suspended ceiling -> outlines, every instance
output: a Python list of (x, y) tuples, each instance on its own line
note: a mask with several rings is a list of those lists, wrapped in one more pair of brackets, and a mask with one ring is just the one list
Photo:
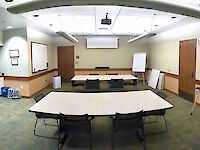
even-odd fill
[[(163, 12), (156, 10), (136, 8), (131, 7), (111, 6), (70, 6), (68, 7), (58, 7), (40, 10), (39, 10), (21, 14), (27, 19), (25, 20), (30, 20), (35, 23), (49, 29), (54, 32), (61, 31), (69, 33), (73, 35), (131, 35), (136, 36), (157, 30), (184, 19), (186, 18), (186, 16)], [(200, 0), (167, 0), (172, 2), (176, 2), (199, 8), (199, 4)], [(7, 4), (4, 0), (0, 1), (0, 6), (5, 8), (26, 2), (32, 0), (13, 0), (15, 1)], [(106, 13), (109, 13), (109, 18), (113, 20), (111, 25), (101, 25), (100, 21), (104, 18)], [(20, 23), (19, 21), (15, 21), (17, 22), (12, 24)], [(38, 17), (34, 17), (34, 15), (39, 15)], [(1, 23), (0, 28), (1, 30)]]

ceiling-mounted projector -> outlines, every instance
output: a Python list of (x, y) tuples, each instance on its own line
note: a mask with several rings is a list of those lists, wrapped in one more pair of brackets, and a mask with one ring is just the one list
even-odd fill
[(111, 19), (108, 19), (108, 13), (106, 13), (106, 15), (105, 19), (103, 19), (101, 20), (101, 24), (108, 25), (109, 25), (113, 22), (112, 21)]

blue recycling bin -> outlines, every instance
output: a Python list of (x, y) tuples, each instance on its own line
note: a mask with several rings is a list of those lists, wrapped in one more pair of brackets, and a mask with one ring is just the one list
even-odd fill
[(1, 89), (2, 97), (7, 97), (8, 93), (8, 91), (9, 87), (2, 87)]

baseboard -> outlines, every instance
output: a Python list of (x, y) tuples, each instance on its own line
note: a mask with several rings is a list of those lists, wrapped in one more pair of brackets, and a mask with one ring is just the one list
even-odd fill
[(178, 94), (174, 92), (164, 88), (164, 90), (165, 90), (171, 93), (177, 95), (175, 96), (180, 96)]

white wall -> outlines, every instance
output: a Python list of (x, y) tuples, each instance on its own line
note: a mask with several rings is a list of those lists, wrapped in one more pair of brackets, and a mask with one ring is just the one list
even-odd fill
[(0, 31), (0, 46), (4, 45), (3, 44), (3, 33), (4, 32)]
[[(0, 48), (0, 72), (5, 73), (6, 76), (17, 76), (26, 77), (29, 75), (28, 72), (28, 60), (27, 41), (27, 34), (26, 28), (21, 28), (23, 29), (15, 29), (3, 32), (3, 42), (4, 44), (2, 48)], [(9, 56), (9, 50), (13, 50), (14, 49), (18, 49), (19, 51), (18, 66), (12, 66), (11, 64), (11, 60)]]
[[(143, 40), (133, 43), (128, 43), (126, 42), (130, 39), (129, 38), (128, 36), (119, 36), (119, 48), (117, 49), (87, 49), (86, 46), (85, 36), (76, 36), (79, 41), (79, 43), (77, 43), (73, 46), (75, 46), (75, 68), (93, 68), (98, 67), (107, 66), (111, 68), (131, 68), (132, 66), (132, 60), (133, 54), (134, 52), (147, 51), (148, 49), (146, 42)], [(76, 59), (76, 56), (79, 56), (79, 59)], [(77, 61), (78, 63), (78, 64), (76, 63)]]
[[(29, 56), (28, 54), (29, 62), (29, 76), (33, 75), (32, 70), (31, 53), (31, 42), (35, 42), (45, 44), (49, 45), (48, 46), (48, 68), (49, 70), (57, 68), (57, 48), (54, 41), (54, 38), (48, 35), (36, 30), (31, 28), (27, 28), (27, 38), (28, 46), (28, 50)], [(40, 73), (42, 72), (37, 72)], [(36, 74), (35, 72), (34, 75)]]
[[(198, 39), (200, 36), (200, 32), (199, 28), (200, 26), (200, 22), (196, 22), (198, 23), (194, 23), (170, 30), (162, 33), (150, 38), (150, 44), (149, 59), (150, 57), (149, 66), (151, 68), (153, 68), (178, 75), (179, 73), (179, 41), (191, 39)], [(200, 80), (200, 50), (198, 42), (197, 41), (196, 58), (197, 62), (196, 63), (196, 79)]]

